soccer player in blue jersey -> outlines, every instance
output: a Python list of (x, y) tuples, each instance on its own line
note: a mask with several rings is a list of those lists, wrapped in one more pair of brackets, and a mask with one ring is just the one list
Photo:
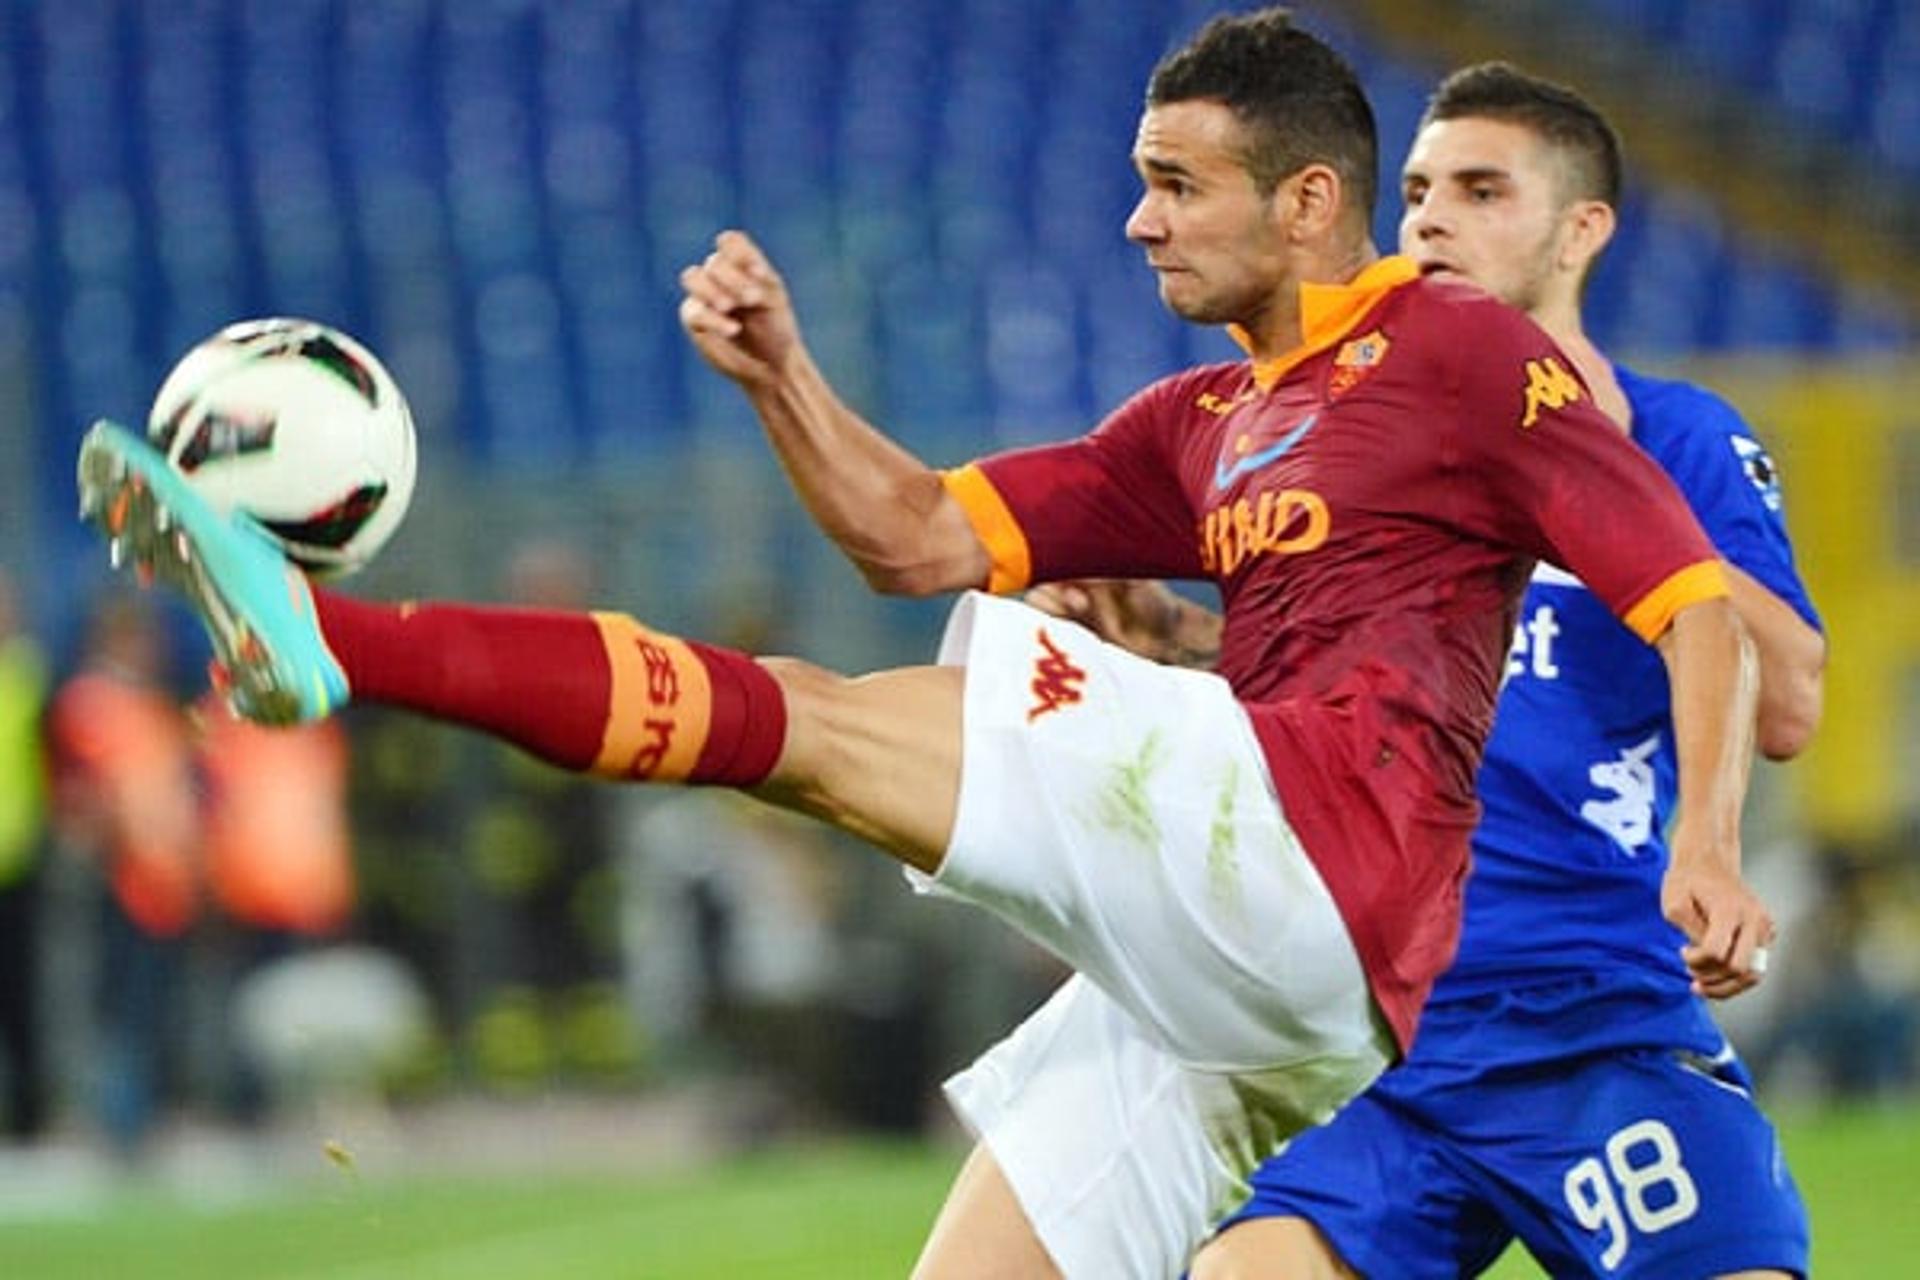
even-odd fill
[[(1553, 1276), (1805, 1276), (1808, 1264), (1808, 1219), (1746, 1074), (1689, 982), (1676, 933), (1659, 911), (1665, 830), (1674, 802), (1673, 734), (1662, 667), (1568, 574), (1542, 565), (1527, 592), (1479, 785), (1483, 802), (1457, 960), (1435, 988), (1410, 1055), (1325, 1127), (1304, 1134), (1254, 1176), (1255, 1196), (1194, 1270), (1198, 1280), (1248, 1276), (1452, 1277), (1482, 1271), (1517, 1237)], [(1700, 387), (1646, 377), (1608, 362), (1581, 329), (1582, 282), (1612, 232), (1620, 182), (1619, 144), (1601, 114), (1575, 94), (1497, 63), (1455, 73), (1435, 92), (1403, 172), (1402, 248), (1429, 273), (1467, 277), (1530, 311), (1573, 361), (1596, 396), (1678, 483), (1731, 568), (1734, 597), (1762, 655), (1758, 748), (1778, 760), (1802, 750), (1819, 721), (1825, 641), (1788, 545), (1777, 477), (1765, 451), (1733, 408)]]

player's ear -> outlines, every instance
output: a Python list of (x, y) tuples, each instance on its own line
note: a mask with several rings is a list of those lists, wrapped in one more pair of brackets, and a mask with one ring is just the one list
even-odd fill
[(1292, 239), (1298, 242), (1314, 240), (1325, 234), (1339, 218), (1345, 204), (1344, 186), (1338, 173), (1331, 166), (1311, 162), (1277, 184), (1271, 199), (1273, 212), (1280, 224), (1288, 228)]
[(1560, 257), (1560, 266), (1576, 273), (1584, 273), (1611, 240), (1617, 226), (1617, 215), (1611, 204), (1596, 200), (1574, 201), (1566, 210)]

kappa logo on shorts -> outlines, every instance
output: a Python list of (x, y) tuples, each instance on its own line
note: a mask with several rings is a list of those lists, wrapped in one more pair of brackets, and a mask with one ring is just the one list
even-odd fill
[(1087, 679), (1085, 671), (1074, 664), (1066, 654), (1056, 646), (1044, 628), (1039, 628), (1035, 633), (1043, 652), (1035, 661), (1035, 674), (1029, 686), (1036, 700), (1026, 716), (1030, 722), (1065, 705), (1082, 701), (1081, 687)]
[(1526, 378), (1524, 415), (1519, 425), (1524, 429), (1534, 426), (1542, 409), (1557, 410), (1568, 404), (1577, 403), (1585, 397), (1580, 381), (1565, 370), (1554, 356), (1527, 361), (1524, 367)]

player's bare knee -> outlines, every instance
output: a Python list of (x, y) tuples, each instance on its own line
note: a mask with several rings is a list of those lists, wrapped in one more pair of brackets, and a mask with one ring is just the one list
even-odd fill
[(756, 657), (758, 664), (769, 673), (780, 687), (787, 701), (789, 716), (817, 714), (822, 708), (830, 708), (835, 691), (843, 688), (849, 683), (847, 677), (805, 659), (784, 656)]
[(1344, 1264), (1318, 1229), (1306, 1219), (1294, 1217), (1256, 1219), (1240, 1223), (1208, 1242), (1196, 1257), (1190, 1273), (1193, 1280), (1359, 1280), (1358, 1274)]
[(777, 682), (784, 698), (787, 721), (786, 741), (770, 781), (773, 788), (791, 794), (810, 794), (822, 791), (822, 781), (833, 777), (835, 755), (844, 756), (835, 727), (843, 716), (842, 698), (849, 683), (846, 677), (806, 660), (790, 657), (764, 657), (756, 660)]

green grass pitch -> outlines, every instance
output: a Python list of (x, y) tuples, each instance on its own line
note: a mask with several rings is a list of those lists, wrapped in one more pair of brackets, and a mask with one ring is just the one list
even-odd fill
[[(224, 1208), (197, 1206), (174, 1195), (129, 1190), (81, 1217), (0, 1221), (0, 1277), (178, 1280), (484, 1280), (545, 1276), (632, 1279), (661, 1277), (778, 1277), (795, 1280), (904, 1276), (959, 1159), (957, 1150), (922, 1146), (839, 1145), (786, 1151), (674, 1176), (566, 1175), (389, 1181), (339, 1170)], [(1788, 1118), (1782, 1125), (1788, 1152), (1812, 1210), (1816, 1236), (1815, 1275), (1840, 1279), (1910, 1274), (1920, 1251), (1920, 1105)], [(1512, 1254), (1491, 1274), (1508, 1280), (1540, 1274), (1527, 1260)]]

